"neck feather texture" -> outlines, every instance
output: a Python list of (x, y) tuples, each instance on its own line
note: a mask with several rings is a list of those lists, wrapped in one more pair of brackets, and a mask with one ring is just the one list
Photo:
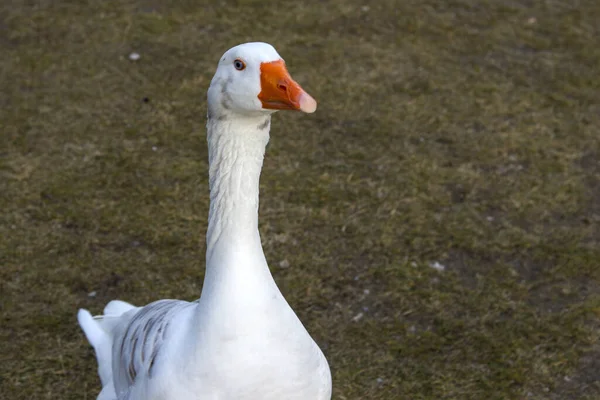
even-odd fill
[(243, 257), (241, 253), (248, 252), (247, 257), (257, 253), (263, 257), (258, 228), (259, 181), (266, 146), (269, 139), (270, 116), (246, 117), (229, 117), (227, 119), (209, 118), (207, 126), (208, 138), (209, 164), (210, 205), (207, 238), (207, 269), (212, 268), (212, 263), (223, 263), (223, 254), (236, 254)]

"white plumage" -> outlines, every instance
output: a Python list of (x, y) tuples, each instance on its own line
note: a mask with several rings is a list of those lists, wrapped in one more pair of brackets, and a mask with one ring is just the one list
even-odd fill
[(103, 316), (92, 317), (87, 310), (79, 310), (78, 320), (97, 357), (99, 374), (103, 387), (98, 400), (328, 400), (331, 396), (331, 377), (327, 360), (279, 291), (266, 263), (258, 231), (258, 184), (265, 148), (268, 143), (271, 113), (279, 109), (293, 109), (309, 112), (316, 110), (316, 103), (289, 75), (281, 58), (272, 46), (264, 43), (248, 43), (231, 48), (222, 56), (208, 92), (208, 115), (207, 132), (209, 151), (210, 210), (207, 237), (206, 274), (200, 299), (195, 302), (161, 300), (139, 308), (115, 299), (106, 306)]

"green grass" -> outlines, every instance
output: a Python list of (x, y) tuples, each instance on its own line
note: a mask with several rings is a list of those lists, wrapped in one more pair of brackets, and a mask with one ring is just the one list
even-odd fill
[[(383, 1), (376, 3), (349, 0), (278, 2), (267, 1), (179, 2), (173, 7), (158, 1), (27, 2), (15, 0), (0, 4), (0, 293), (0, 399), (93, 399), (100, 387), (92, 352), (74, 318), (80, 306), (98, 313), (107, 301), (118, 298), (141, 305), (159, 298), (196, 299), (201, 290), (208, 205), (205, 94), (220, 55), (232, 45), (251, 40), (270, 41), (285, 58), (292, 74), (320, 103), (316, 115), (281, 113), (274, 118), (261, 184), (260, 226), (266, 255), (280, 289), (325, 351), (333, 371), (334, 399), (600, 399), (600, 6), (596, 0), (566, 1)], [(142, 54), (138, 62), (127, 60), (132, 50)], [(435, 260), (445, 266), (444, 272), (429, 267)]]

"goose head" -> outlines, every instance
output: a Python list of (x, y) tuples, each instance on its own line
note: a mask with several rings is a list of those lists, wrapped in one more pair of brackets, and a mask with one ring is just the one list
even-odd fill
[(268, 115), (279, 110), (295, 110), (311, 113), (315, 111), (317, 103), (298, 83), (293, 80), (288, 72), (284, 61), (274, 48), (267, 43), (254, 42), (237, 45), (224, 53), (220, 60), (208, 92), (208, 104), (209, 118), (215, 116), (221, 119), (233, 114), (242, 115)]

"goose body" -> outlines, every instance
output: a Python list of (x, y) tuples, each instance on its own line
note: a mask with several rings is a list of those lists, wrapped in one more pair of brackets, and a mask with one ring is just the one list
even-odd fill
[(102, 387), (98, 400), (329, 400), (331, 396), (331, 377), (328, 364), (323, 354), (281, 294), (270, 272), (262, 249), (258, 228), (258, 185), (265, 149), (268, 142), (271, 114), (280, 109), (294, 109), (309, 112), (316, 110), (316, 103), (289, 75), (282, 59), (272, 46), (264, 43), (248, 43), (231, 48), (222, 56), (208, 92), (208, 114), (207, 131), (209, 154), (210, 209), (207, 236), (206, 273), (200, 299), (194, 302), (164, 299), (139, 308), (118, 300), (107, 305), (102, 316), (92, 317), (87, 310), (79, 310), (78, 320), (87, 338), (95, 350)]

